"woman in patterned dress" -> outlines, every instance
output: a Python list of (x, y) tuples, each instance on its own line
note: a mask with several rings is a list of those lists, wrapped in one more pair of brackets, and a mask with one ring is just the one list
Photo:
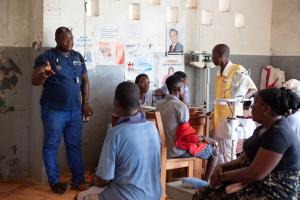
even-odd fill
[(252, 107), (252, 116), (253, 120), (261, 124), (254, 132), (253, 136), (245, 141), (242, 155), (235, 160), (224, 164), (218, 165), (215, 169), (211, 179), (210, 186), (200, 189), (193, 197), (194, 200), (207, 199), (212, 200), (216, 199), (220, 200), (224, 199), (227, 200), (244, 200), (249, 199), (253, 200), (276, 199), (286, 200), (289, 199), (297, 199), (297, 185), (300, 173), (300, 143), (296, 135), (292, 130), (287, 120), (284, 116), (292, 111), (290, 110), (300, 108), (300, 99), (298, 95), (291, 91), (283, 88), (279, 89), (275, 89), (268, 89), (262, 90), (256, 95), (254, 104)]

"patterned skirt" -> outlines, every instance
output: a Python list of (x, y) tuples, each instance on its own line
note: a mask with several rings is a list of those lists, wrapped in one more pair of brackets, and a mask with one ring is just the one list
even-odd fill
[(300, 175), (300, 171), (285, 172), (281, 171), (276, 171), (278, 172), (273, 172), (262, 180), (249, 184), (242, 189), (234, 193), (228, 194), (224, 191), (227, 185), (223, 185), (217, 188), (214, 188), (209, 186), (198, 190), (193, 197), (193, 200), (297, 200), (297, 187), (299, 180)]

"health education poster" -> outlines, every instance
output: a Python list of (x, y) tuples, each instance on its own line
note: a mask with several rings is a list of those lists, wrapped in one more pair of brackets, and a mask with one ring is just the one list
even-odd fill
[(159, 56), (158, 59), (158, 66), (155, 71), (156, 77), (156, 79), (158, 87), (162, 87), (165, 83), (166, 79), (170, 76), (174, 74), (174, 72), (179, 71), (184, 71), (184, 59), (183, 55), (170, 55), (166, 56)]
[(137, 75), (143, 73), (148, 75), (150, 80), (150, 88), (154, 88), (154, 77), (153, 52), (151, 44), (144, 41), (141, 36), (141, 24), (138, 22), (130, 22), (127, 26), (125, 48), (125, 64), (124, 68), (125, 74), (125, 80), (134, 81)]
[(125, 61), (124, 56), (125, 56), (124, 51), (124, 45), (121, 39), (120, 30), (120, 28), (111, 26), (100, 26), (100, 28), (96, 30), (95, 45), (95, 49), (96, 65), (123, 65)]
[(87, 69), (91, 69), (95, 67), (95, 62), (94, 47), (92, 39), (92, 37), (88, 36), (78, 36), (80, 37), (75, 37), (74, 42), (74, 48), (75, 50), (80, 52), (83, 56), (85, 60), (85, 62)]
[(150, 82), (150, 88), (152, 88), (153, 87), (152, 80), (154, 80), (154, 74), (153, 57), (153, 53), (151, 49), (148, 45), (139, 44), (138, 42), (134, 43), (127, 43), (125, 46), (125, 59), (125, 80), (127, 80), (134, 81), (136, 76), (142, 73), (146, 74), (149, 76)]

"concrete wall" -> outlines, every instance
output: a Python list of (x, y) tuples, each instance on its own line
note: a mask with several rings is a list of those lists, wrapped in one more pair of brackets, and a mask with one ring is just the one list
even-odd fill
[(24, 47), (28, 46), (28, 30), (29, 26), (28, 19), (28, 9), (29, 1), (27, 0), (20, 1), (18, 0), (2, 0), (0, 6), (0, 22), (1, 26), (0, 37), (0, 42), (1, 46), (9, 46)]
[[(28, 46), (28, 1), (9, 0), (2, 0), (0, 6), (0, 22), (1, 26), (0, 33), (0, 47), (1, 79), (0, 84), (1, 88), (0, 123), (1, 130), (0, 139), (1, 143), (0, 148), (0, 180), (9, 180), (23, 178), (29, 175), (28, 160), (28, 155), (29, 139), (28, 135), (29, 119), (29, 100), (28, 95), (29, 91), (28, 74), (28, 65), (30, 61), (28, 59), (30, 56), (27, 46)], [(10, 75), (15, 75), (17, 78), (17, 82), (16, 86), (12, 81), (8, 81), (9, 84), (5, 84), (5, 79), (9, 80)], [(10, 58), (17, 66), (13, 67), (9, 61)], [(9, 70), (10, 74), (6, 72), (4, 70)], [(15, 85), (14, 87), (9, 86), (12, 84)]]
[(28, 12), (28, 21), (29, 19), (28, 25), (29, 29), (28, 30), (28, 46), (33, 46), (31, 45), (35, 42), (37, 42), (37, 45), (40, 45), (39, 42), (42, 42), (43, 36), (43, 28), (42, 30), (43, 22), (43, 1), (39, 0), (27, 0), (29, 1)]
[[(28, 59), (30, 56), (28, 48), (22, 47), (0, 47), (0, 59), (5, 68), (11, 69), (11, 65), (7, 64), (3, 59), (12, 59), (17, 65), (22, 74), (16, 73), (14, 69), (10, 72), (18, 77), (18, 81), (15, 87), (11, 88), (7, 87), (3, 90), (1, 92), (5, 100), (3, 105), (1, 101), (0, 110), (0, 124), (1, 130), (0, 139), (1, 143), (0, 148), (0, 180), (13, 180), (26, 177), (29, 173), (28, 162), (29, 134), (28, 136), (29, 120), (29, 101), (28, 94), (30, 93), (29, 86), (29, 74), (28, 67), (30, 63)], [(1, 88), (4, 86), (4, 82), (0, 81)], [(1, 67), (0, 71), (4, 68)], [(14, 108), (12, 109), (6, 109), (8, 108)]]
[[(6, 68), (10, 69), (13, 74), (18, 78), (18, 82), (14, 88), (5, 87), (0, 93), (5, 97), (5, 101), (0, 110), (0, 122), (1, 130), (0, 139), (1, 143), (0, 148), (0, 180), (15, 180), (22, 179), (31, 175), (38, 157), (32, 158), (28, 152), (36, 150), (31, 148), (31, 144), (35, 142), (38, 137), (31, 135), (32, 126), (33, 124), (31, 118), (31, 103), (34, 98), (32, 98), (32, 90), (30, 82), (30, 78), (34, 53), (31, 47), (33, 41), (41, 40), (42, 30), (42, 1), (36, 0), (28, 0), (24, 1), (12, 0), (2, 0), (0, 6), (0, 20), (1, 24), (0, 35), (0, 63)], [(17, 66), (18, 70), (14, 69), (7, 59), (11, 59)], [(1, 78), (0, 84), (3, 89), (4, 85), (2, 77)], [(12, 107), (15, 109), (6, 111), (8, 107)], [(8, 78), (10, 74), (3, 74)], [(21, 73), (16, 72), (20, 70)]]
[(300, 80), (300, 46), (299, 47), (300, 39), (300, 1), (296, 0), (291, 0), (287, 1), (281, 0), (274, 0), (273, 6), (272, 29), (272, 38), (271, 51), (272, 55), (270, 59), (270, 64), (276, 67), (278, 67), (286, 72), (286, 80), (292, 79), (292, 78)]

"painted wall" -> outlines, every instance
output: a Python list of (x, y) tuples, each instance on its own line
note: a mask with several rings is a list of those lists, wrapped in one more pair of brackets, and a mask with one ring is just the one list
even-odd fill
[(287, 1), (283, 0), (274, 0), (273, 6), (272, 29), (272, 39), (271, 50), (272, 56), (300, 56), (300, 49), (299, 45), (300, 41), (300, 0), (291, 0)]
[(270, 64), (281, 69), (285, 71), (286, 76), (286, 80), (292, 79), (296, 79), (300, 80), (300, 45), (299, 47), (300, 39), (300, 1), (296, 0), (291, 0), (287, 1), (281, 0), (274, 0), (273, 6), (272, 29), (272, 38), (271, 51), (272, 55), (270, 59)]
[[(214, 45), (218, 43), (227, 43), (231, 49), (231, 54), (240, 55), (270, 55), (271, 35), (272, 4), (272, 0), (242, 0), (244, 1), (236, 0), (231, 0), (231, 8), (229, 12), (218, 12), (218, 0), (209, 0), (211, 1), (201, 0), (200, 9), (209, 10), (213, 12), (213, 24), (208, 26), (201, 24), (199, 28), (200, 34), (199, 41), (197, 41), (199, 50), (205, 50), (210, 52)], [(245, 28), (234, 28), (234, 16), (236, 12), (244, 14), (245, 18)], [(199, 16), (198, 22), (201, 22), (201, 14)]]

